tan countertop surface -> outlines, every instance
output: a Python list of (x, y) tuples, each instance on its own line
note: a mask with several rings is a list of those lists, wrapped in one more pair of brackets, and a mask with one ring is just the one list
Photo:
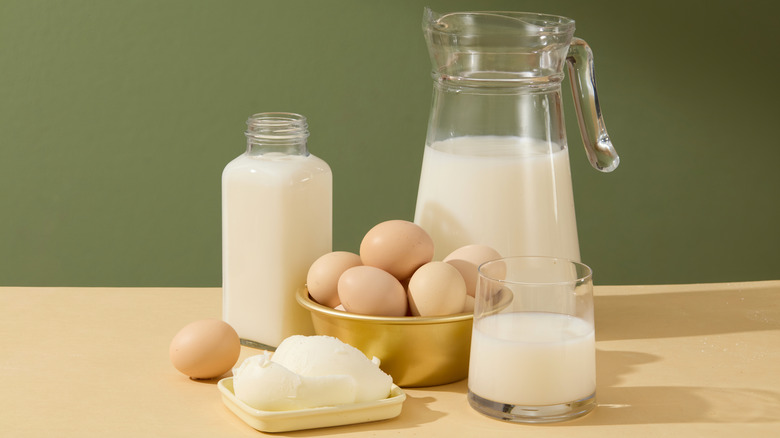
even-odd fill
[[(596, 286), (598, 408), (582, 419), (551, 425), (516, 425), (490, 419), (471, 410), (465, 398), (466, 381), (430, 388), (406, 389), (407, 397), (400, 417), (372, 423), (276, 434), (280, 436), (304, 436), (539, 437), (678, 437), (710, 436), (780, 437), (780, 280), (740, 283), (648, 286)], [(181, 327), (196, 319), (220, 317), (221, 295), (220, 288), (26, 288), (4, 287), (0, 289), (0, 435), (4, 437), (253, 437), (264, 435), (243, 423), (223, 405), (215, 381), (195, 382), (174, 370), (168, 359), (168, 344)], [(241, 359), (259, 351), (243, 347)]]

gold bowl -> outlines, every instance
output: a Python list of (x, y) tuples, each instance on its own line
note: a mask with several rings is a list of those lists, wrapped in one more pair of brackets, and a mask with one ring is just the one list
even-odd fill
[(299, 304), (310, 311), (316, 334), (332, 336), (359, 349), (370, 358), (375, 356), (381, 360), (380, 368), (392, 377), (395, 384), (401, 387), (416, 387), (440, 385), (461, 380), (467, 377), (468, 371), (473, 315), (469, 313), (432, 317), (389, 317), (355, 314), (337, 310), (319, 304), (312, 300), (306, 288), (300, 288), (296, 297)]

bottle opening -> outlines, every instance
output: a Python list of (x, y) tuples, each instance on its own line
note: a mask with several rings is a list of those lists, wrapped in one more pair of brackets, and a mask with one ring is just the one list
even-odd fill
[(251, 140), (275, 140), (279, 141), (288, 140), (304, 140), (309, 136), (307, 120), (306, 117), (299, 114), (279, 112), (267, 112), (252, 115), (247, 121), (247, 127), (246, 136)]

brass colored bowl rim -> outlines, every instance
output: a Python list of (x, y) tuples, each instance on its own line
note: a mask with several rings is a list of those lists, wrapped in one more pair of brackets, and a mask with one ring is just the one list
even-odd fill
[(299, 304), (311, 311), (330, 316), (335, 318), (354, 321), (360, 321), (368, 323), (375, 323), (405, 325), (438, 324), (451, 323), (469, 320), (473, 319), (473, 314), (469, 312), (451, 315), (439, 316), (405, 316), (399, 317), (366, 315), (346, 312), (334, 309), (317, 303), (309, 296), (308, 289), (305, 287), (298, 290), (296, 297)]

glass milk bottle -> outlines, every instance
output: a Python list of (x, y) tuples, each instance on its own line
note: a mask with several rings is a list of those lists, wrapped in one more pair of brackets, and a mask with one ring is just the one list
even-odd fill
[(584, 41), (574, 37), (574, 21), (568, 18), (543, 14), (512, 12), (457, 12), (440, 15), (427, 9), (423, 27), (433, 66), (434, 89), (414, 220), (431, 235), (436, 248), (435, 259), (441, 259), (458, 247), (470, 244), (484, 244), (492, 247), (504, 256), (530, 255), (559, 257), (578, 261), (580, 256), (561, 93), (564, 67), (568, 65), (576, 110), (587, 155), (594, 168), (607, 173), (616, 168), (619, 160), (605, 129), (596, 92), (591, 50)]
[(332, 174), (327, 162), (309, 153), (307, 146), (308, 128), (305, 116), (289, 113), (262, 113), (251, 116), (247, 122), (247, 150), (225, 166), (222, 176), (223, 319), (237, 330), (243, 344), (263, 348), (275, 348), (286, 337), (297, 334), (310, 335), (313, 331), (310, 314), (295, 302), (296, 291), (304, 286), (308, 269), (315, 260), (332, 249)]

